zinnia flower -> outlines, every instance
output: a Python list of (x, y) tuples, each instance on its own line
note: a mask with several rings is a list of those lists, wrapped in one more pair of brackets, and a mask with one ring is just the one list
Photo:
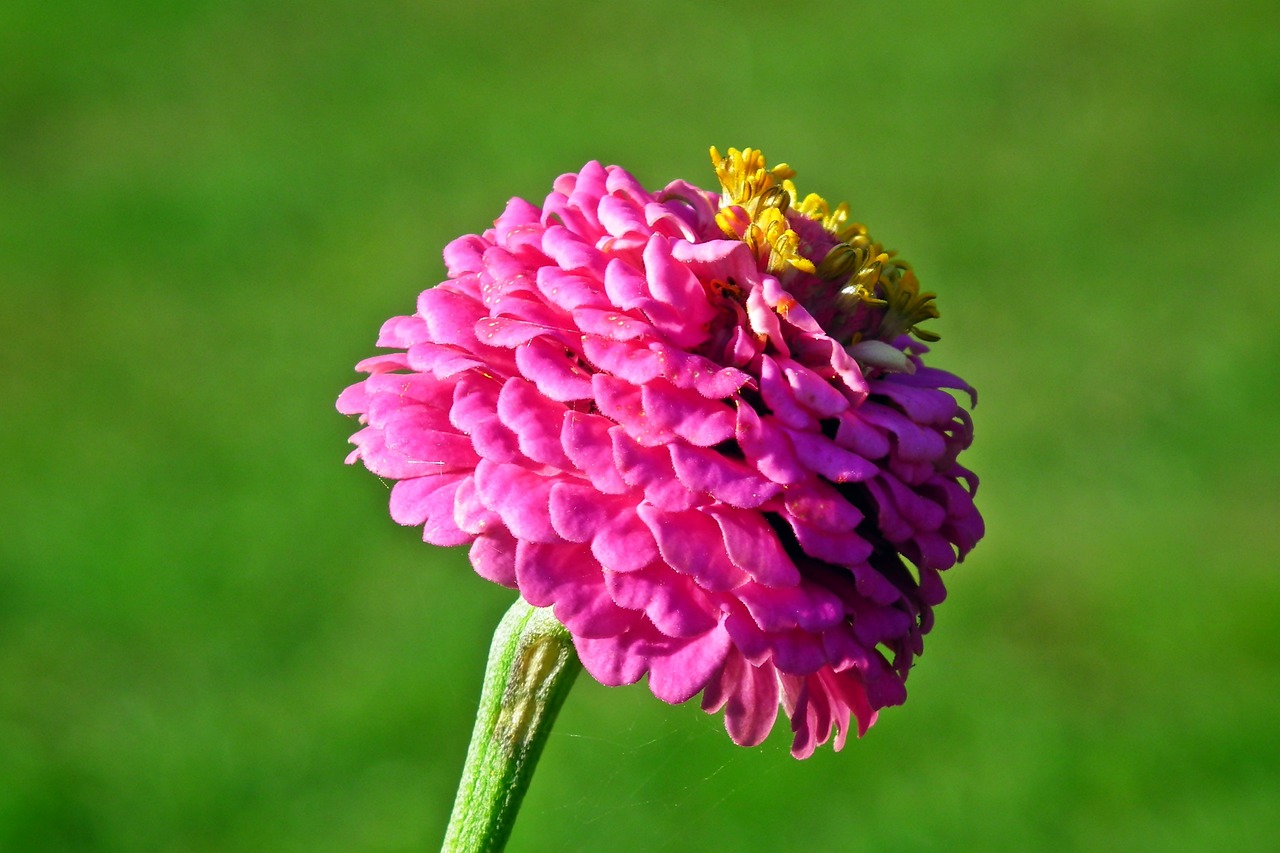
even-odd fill
[(709, 192), (679, 180), (652, 194), (621, 168), (593, 163), (557, 179), (541, 207), (514, 198), (489, 230), (452, 241), (443, 252), (449, 278), (419, 295), (416, 313), (387, 321), (377, 343), (393, 350), (356, 366), (369, 377), (345, 390), (338, 410), (361, 417), (350, 458), (391, 481), (390, 515), (441, 547), (468, 544), (475, 572), (554, 612), (570, 632), (585, 669), (606, 686), (635, 683), (644, 675), (657, 698), (679, 704), (701, 693), (705, 711), (723, 711), (727, 732), (738, 745), (762, 743), (782, 708), (791, 720), (794, 756), (805, 757), (831, 738), (840, 749), (850, 729), (864, 734), (880, 708), (904, 702), (906, 678), (945, 592), (940, 574), (969, 552), (984, 532), (972, 499), (977, 480), (956, 458), (972, 441), (971, 419), (950, 391), (975, 394), (960, 378), (924, 364), (933, 333), (918, 326), (939, 313), (909, 267), (816, 194), (800, 198), (786, 166), (768, 168), (760, 152), (711, 149), (721, 189)]

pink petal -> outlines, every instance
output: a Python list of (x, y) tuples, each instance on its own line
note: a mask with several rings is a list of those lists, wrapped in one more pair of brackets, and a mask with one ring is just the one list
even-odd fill
[(576, 357), (561, 345), (546, 337), (539, 337), (515, 349), (515, 360), (521, 375), (535, 383), (539, 392), (551, 400), (566, 402), (590, 399), (593, 393), (589, 373), (577, 361)]
[(566, 416), (562, 425), (561, 444), (567, 456), (576, 468), (586, 474), (594, 488), (606, 494), (620, 494), (629, 491), (629, 486), (622, 478), (614, 459), (613, 441), (609, 431), (615, 428), (609, 420), (601, 416), (571, 411)]
[(732, 438), (735, 432), (736, 418), (734, 411), (719, 401), (708, 401), (697, 392), (677, 388), (665, 380), (657, 379), (644, 385), (641, 392), (643, 410), (651, 423), (700, 447), (710, 447)]
[(570, 468), (571, 464), (560, 443), (560, 436), (566, 409), (564, 405), (550, 400), (538, 392), (533, 383), (514, 376), (504, 384), (497, 400), (497, 414), (502, 423), (515, 433), (521, 452), (530, 459), (557, 468)]
[(477, 537), (472, 544), (469, 555), (473, 568), (481, 577), (509, 588), (517, 588), (515, 561), (517, 542), (505, 528), (495, 527), (494, 529)]
[(548, 505), (550, 489), (554, 481), (516, 465), (493, 462), (484, 458), (476, 467), (475, 482), (478, 496), (485, 506), (499, 515), (503, 523), (517, 539), (541, 543), (551, 543), (561, 541), (551, 522)]

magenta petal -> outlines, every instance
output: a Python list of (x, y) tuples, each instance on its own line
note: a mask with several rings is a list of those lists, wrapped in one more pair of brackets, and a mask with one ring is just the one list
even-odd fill
[(646, 321), (629, 316), (619, 311), (582, 307), (571, 312), (578, 328), (585, 333), (596, 335), (612, 340), (622, 342), (633, 341), (654, 335), (655, 331), (652, 325)]
[(454, 391), (450, 419), (455, 428), (469, 436), (477, 454), (483, 459), (505, 462), (515, 461), (522, 457), (516, 435), (503, 425), (497, 417), (498, 386), (491, 379), (467, 374), (459, 380)]
[(582, 355), (600, 370), (631, 385), (640, 386), (662, 375), (664, 365), (660, 354), (654, 350), (653, 345), (639, 346), (629, 342), (618, 342), (600, 336), (588, 335), (582, 338)]
[(676, 476), (689, 490), (706, 492), (718, 500), (737, 507), (748, 508), (757, 507), (780, 491), (778, 484), (765, 479), (747, 467), (728, 458), (715, 451), (681, 444), (674, 444), (669, 449)]
[(483, 367), (484, 363), (451, 346), (435, 344), (431, 342), (420, 342), (412, 345), (407, 352), (407, 363), (415, 372), (428, 373), (439, 379), (446, 379), (466, 370), (477, 367)]
[(599, 219), (602, 227), (610, 234), (618, 237), (634, 234), (642, 234), (649, 230), (645, 218), (643, 206), (635, 200), (618, 196), (607, 196), (601, 200), (598, 210)]
[(579, 658), (587, 672), (600, 683), (609, 686), (621, 686), (635, 683), (647, 672), (651, 654), (655, 651), (643, 645), (631, 634), (594, 638), (574, 636), (574, 642)]
[(712, 591), (728, 591), (748, 581), (750, 577), (731, 562), (723, 549), (719, 529), (711, 518), (699, 511), (666, 512), (648, 504), (641, 504), (638, 508), (639, 515), (653, 533), (663, 560), (676, 571), (694, 578), (702, 588)]
[(613, 427), (610, 432), (613, 448), (613, 457), (618, 470), (626, 483), (634, 488), (643, 488), (646, 501), (664, 510), (680, 510), (690, 508), (698, 503), (699, 497), (677, 479), (672, 468), (670, 453), (666, 447), (642, 447), (620, 427)]
[(753, 666), (740, 656), (732, 653), (727, 656), (724, 667), (717, 680), (724, 694), (721, 700), (725, 711), (725, 726), (732, 740), (740, 746), (756, 746), (765, 741), (776, 720), (779, 706), (778, 681), (772, 665)]
[(401, 352), (374, 356), (363, 360), (357, 363), (356, 371), (371, 374), (381, 374), (409, 370), (410, 363), (406, 353)]
[(455, 277), (479, 271), (483, 252), (488, 243), (478, 236), (474, 235), (465, 235), (450, 242), (445, 248), (443, 253), (446, 267), (450, 276)]
[(602, 525), (591, 541), (591, 551), (604, 567), (617, 571), (626, 572), (648, 565), (660, 557), (656, 541), (646, 525), (640, 520), (636, 507), (628, 502), (606, 524)]
[(682, 638), (702, 635), (716, 625), (719, 611), (705, 592), (690, 578), (675, 572), (663, 564), (652, 564), (645, 568), (624, 573), (605, 571), (606, 585), (615, 602), (623, 608), (643, 611), (661, 633), (670, 637)]
[(459, 484), (455, 494), (454, 509), (454, 521), (458, 528), (474, 535), (482, 534), (502, 527), (501, 518), (486, 507), (480, 499), (476, 491), (474, 475), (470, 475), (464, 478)]
[(473, 468), (479, 459), (474, 450), (470, 440), (452, 429), (444, 430), (435, 429), (430, 413), (418, 407), (411, 408), (405, 407), (398, 412), (384, 424), (386, 446), (410, 461), (422, 464), (424, 474), (433, 471), (439, 472), (461, 468)]
[(658, 558), (658, 551), (653, 536), (639, 518), (632, 499), (601, 495), (585, 484), (559, 482), (550, 491), (550, 517), (557, 532), (566, 540), (583, 543), (589, 542), (593, 554), (604, 568), (625, 572), (640, 568)]
[(611, 497), (602, 496), (588, 484), (560, 481), (552, 486), (549, 495), (549, 512), (552, 524), (558, 534), (566, 540), (579, 543), (589, 543), (618, 507), (618, 502)]
[(362, 414), (368, 408), (368, 395), (363, 381), (347, 387), (339, 396), (336, 405), (337, 410), (342, 414), (351, 415)]
[(666, 340), (681, 348), (695, 348), (707, 338), (705, 326), (715, 315), (715, 311), (708, 302), (705, 290), (694, 274), (685, 266), (672, 258), (670, 240), (654, 234), (645, 247), (643, 254), (649, 291), (655, 301), (643, 306), (647, 315)]
[(816, 424), (815, 417), (796, 400), (778, 363), (772, 358), (766, 355), (761, 357), (760, 380), (760, 392), (764, 402), (780, 422), (796, 429), (814, 432)]
[(536, 606), (554, 606), (556, 617), (576, 636), (612, 636), (627, 630), (637, 621), (638, 614), (619, 608), (608, 595), (600, 569), (583, 546), (568, 544), (542, 544), (520, 541), (516, 551), (516, 575), (520, 591), (525, 599)]
[(539, 291), (551, 304), (565, 311), (570, 311), (581, 306), (610, 307), (600, 280), (587, 276), (565, 272), (556, 267), (546, 266), (538, 269), (536, 278)]
[(418, 313), (426, 322), (432, 341), (439, 344), (450, 344), (474, 351), (478, 343), (473, 330), (476, 322), (487, 315), (485, 307), (479, 301), (446, 286), (442, 285), (423, 292), (418, 299)]
[(664, 701), (673, 704), (683, 703), (701, 691), (712, 676), (721, 668), (730, 647), (728, 635), (719, 625), (704, 635), (676, 645), (673, 650), (661, 656), (655, 656), (650, 662), (649, 686), (655, 696)]
[(603, 281), (608, 299), (620, 309), (629, 311), (641, 307), (648, 299), (647, 285), (643, 273), (620, 259), (613, 259), (607, 265)]
[(604, 276), (607, 261), (603, 254), (567, 228), (553, 226), (546, 229), (542, 243), (542, 250), (563, 270), (588, 274), (597, 279)]
[(729, 648), (728, 638), (718, 626), (700, 637), (685, 639), (667, 638), (643, 620), (631, 630), (617, 637), (576, 639), (576, 646), (584, 668), (602, 683), (613, 686), (634, 683), (646, 672), (650, 672), (650, 688), (659, 699), (676, 704), (686, 701), (702, 689), (721, 667)]
[(619, 424), (634, 439), (642, 445), (653, 447), (669, 443), (676, 437), (667, 429), (647, 416), (644, 409), (640, 390), (629, 383), (604, 374), (595, 374), (592, 379), (597, 408), (603, 415)]
[(716, 504), (706, 509), (707, 514), (714, 518), (721, 531), (727, 555), (734, 564), (749, 574), (758, 582), (769, 587), (789, 587), (800, 583), (800, 573), (785, 552), (774, 531), (759, 513)]

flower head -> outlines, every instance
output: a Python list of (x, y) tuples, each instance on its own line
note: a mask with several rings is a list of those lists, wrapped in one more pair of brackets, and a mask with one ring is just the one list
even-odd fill
[(878, 709), (904, 701), (904, 682), (945, 592), (940, 574), (968, 552), (984, 533), (972, 499), (977, 479), (956, 460), (972, 439), (971, 419), (949, 391), (974, 394), (963, 380), (925, 364), (926, 346), (909, 338), (937, 339), (918, 324), (938, 316), (933, 293), (921, 293), (913, 271), (848, 220), (849, 208), (796, 192), (787, 166), (768, 167), (759, 151), (711, 152), (721, 191), (675, 182), (652, 194), (623, 169), (593, 163), (557, 179), (541, 207), (514, 198), (488, 231), (455, 239), (444, 251), (448, 279), (419, 295), (416, 313), (387, 321), (377, 343), (392, 350), (356, 366), (369, 376), (340, 395), (338, 409), (361, 418), (349, 459), (394, 482), (390, 514), (437, 545), (468, 545), (476, 572), (553, 611), (571, 633), (586, 671), (606, 685), (632, 684), (645, 675), (655, 696), (675, 704), (701, 693), (704, 710), (721, 711), (734, 742), (753, 746), (766, 738), (781, 707), (790, 718), (797, 758), (873, 724)]

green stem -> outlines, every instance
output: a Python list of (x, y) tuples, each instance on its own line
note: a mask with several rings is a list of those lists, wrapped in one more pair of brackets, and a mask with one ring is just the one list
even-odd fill
[(477, 718), (442, 853), (496, 853), (504, 848), (534, 770), (558, 712), (581, 666), (568, 631), (557, 621), (549, 608), (534, 608), (519, 598), (500, 622), (491, 645)]

